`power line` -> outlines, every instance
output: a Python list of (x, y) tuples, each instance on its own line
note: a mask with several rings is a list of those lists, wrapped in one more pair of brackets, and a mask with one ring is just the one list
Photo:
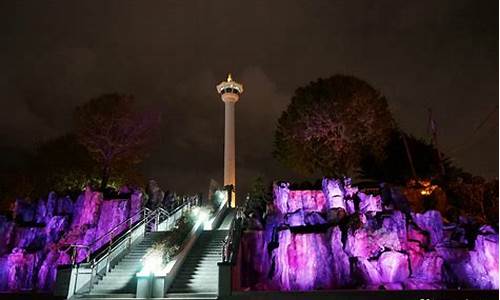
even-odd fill
[(447, 151), (450, 154), (454, 153), (462, 148), (466, 146), (472, 146), (468, 144), (470, 144), (477, 141), (472, 140), (473, 138), (479, 131), (489, 120), (494, 114), (494, 113), (498, 111), (498, 105), (495, 105), (493, 108), (479, 124), (468, 137), (464, 142), (454, 147)]

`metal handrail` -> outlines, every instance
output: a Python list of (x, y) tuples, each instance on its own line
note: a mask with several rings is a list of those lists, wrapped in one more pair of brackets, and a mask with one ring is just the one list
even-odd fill
[[(71, 261), (72, 265), (77, 264), (76, 257), (78, 248), (84, 248), (88, 250), (86, 262), (89, 263), (91, 253), (91, 249), (100, 241), (105, 237), (115, 232), (119, 228), (123, 226), (124, 224), (129, 223), (135, 218), (140, 215), (144, 215), (144, 219), (138, 220), (138, 224), (147, 217), (145, 214), (149, 212), (150, 215), (154, 212), (147, 208), (142, 208), (139, 212), (128, 218), (119, 224), (114, 227), (110, 230), (96, 239), (90, 244), (86, 245), (80, 244), (69, 244), (67, 248), (62, 251), (67, 253), (67, 252), (72, 249), (72, 256)], [(112, 242), (113, 235), (109, 241)], [(128, 231), (130, 231), (130, 227)]]
[(236, 235), (241, 229), (241, 222), (243, 218), (243, 211), (240, 207), (236, 208), (235, 216), (232, 221), (229, 228), (228, 234), (223, 242), (222, 249), (222, 262), (232, 262), (237, 254), (235, 250), (236, 250), (238, 241), (235, 239)]
[[(106, 257), (106, 255), (114, 250), (114, 246), (118, 243), (124, 240), (137, 228), (143, 224), (147, 224), (156, 218), (158, 224), (160, 215), (163, 215), (167, 218), (179, 210), (184, 208), (187, 205), (191, 205), (190, 201), (187, 201), (178, 206), (170, 212), (159, 206), (155, 211), (145, 207), (135, 214), (117, 225), (107, 232), (96, 239), (90, 244), (86, 245), (80, 244), (70, 244), (62, 251), (66, 253), (71, 250), (73, 250), (71, 254), (71, 264), (74, 266), (83, 262), (77, 262), (77, 252), (79, 248), (87, 249), (88, 253), (87, 254), (86, 263), (90, 262), (91, 251), (94, 246), (103, 239), (108, 236), (111, 236), (108, 246), (99, 253), (92, 261), (92, 265), (98, 264), (100, 262)], [(129, 228), (120, 234), (117, 240), (113, 241), (113, 234), (118, 229), (129, 222)], [(143, 218), (139, 220), (132, 226), (131, 221), (139, 216), (143, 216)], [(102, 255), (102, 258), (96, 261), (96, 258)]]

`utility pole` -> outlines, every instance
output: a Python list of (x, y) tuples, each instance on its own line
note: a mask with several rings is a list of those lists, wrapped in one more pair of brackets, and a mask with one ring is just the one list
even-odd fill
[(438, 162), (440, 170), (440, 175), (443, 176), (445, 175), (445, 169), (441, 153), (439, 149), (437, 135), (438, 137), (437, 126), (435, 121), (433, 118), (432, 113), (432, 109), (428, 108), (429, 115), (429, 119), (428, 128), (431, 134), (433, 147), (434, 146), (435, 147), (437, 152)]
[(413, 162), (413, 161), (409, 147), (407, 141), (405, 133), (401, 132), (401, 135), (406, 152), (409, 162), (414, 180), (417, 180), (417, 177)]

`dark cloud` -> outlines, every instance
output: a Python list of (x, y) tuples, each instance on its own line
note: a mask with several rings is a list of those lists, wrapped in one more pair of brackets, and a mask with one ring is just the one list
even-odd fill
[[(474, 173), (492, 177), (498, 173), (498, 1), (493, 1), (289, 1), (95, 1), (75, 2), (53, 1), (13, 1), (0, 3), (1, 35), (0, 58), (0, 148), (28, 150), (39, 140), (53, 137), (70, 130), (72, 110), (77, 105), (104, 92), (132, 93), (142, 103), (162, 111), (164, 120), (158, 144), (145, 165), (147, 174), (160, 180), (163, 186), (182, 191), (206, 191), (210, 177), (222, 181), (223, 105), (214, 87), (230, 72), (245, 85), (245, 92), (237, 106), (237, 147), (238, 181), (244, 190), (253, 176), (261, 174), (269, 178), (295, 177), (271, 158), (273, 132), (277, 119), (296, 88), (318, 78), (338, 73), (352, 74), (367, 81), (386, 95), (392, 110), (403, 129), (422, 137), (426, 136), (427, 107), (432, 107), (440, 132), (440, 142), (444, 150), (448, 150), (457, 164)], [(493, 114), (479, 130), (475, 130), (492, 110)]]

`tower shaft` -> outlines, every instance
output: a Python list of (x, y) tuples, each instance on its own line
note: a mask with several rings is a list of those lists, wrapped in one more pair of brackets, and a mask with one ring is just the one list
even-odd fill
[(231, 76), (229, 73), (227, 80), (220, 83), (216, 88), (221, 97), (222, 100), (225, 104), (225, 128), (224, 151), (224, 186), (232, 186), (231, 193), (232, 194), (228, 195), (231, 202), (230, 204), (231, 208), (236, 206), (235, 192), (236, 188), (236, 177), (235, 138), (235, 104), (239, 99), (240, 94), (243, 92), (243, 85), (233, 81)]
[(224, 185), (233, 185), (234, 188), (236, 183), (235, 164), (235, 102), (225, 102), (225, 131), (224, 154)]

